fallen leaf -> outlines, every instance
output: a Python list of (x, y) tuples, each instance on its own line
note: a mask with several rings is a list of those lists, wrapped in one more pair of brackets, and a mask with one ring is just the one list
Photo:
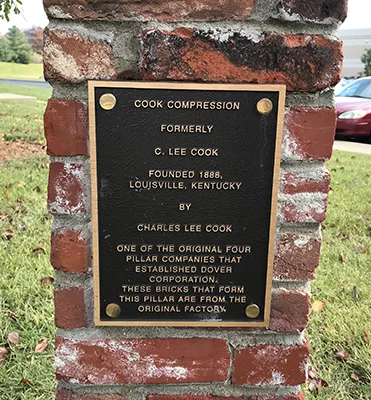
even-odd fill
[(5, 231), (4, 234), (4, 235), (7, 240), (11, 240), (13, 237), (13, 233), (9, 231)]
[(343, 263), (345, 260), (345, 258), (343, 254), (340, 254), (339, 257), (339, 261)]
[(312, 305), (312, 309), (313, 311), (318, 312), (322, 311), (325, 306), (325, 303), (323, 301), (319, 300), (315, 300)]
[(8, 315), (12, 320), (17, 321), (18, 319), (17, 315), (14, 313), (10, 311), (9, 310)]
[(365, 253), (366, 252), (366, 248), (365, 245), (361, 244), (360, 243), (359, 248), (361, 253)]
[(31, 386), (32, 384), (32, 382), (26, 378), (22, 378), (21, 381), (23, 383), (26, 385)]
[(8, 334), (8, 339), (9, 343), (14, 344), (18, 344), (20, 341), (20, 335), (16, 332), (11, 332), (9, 333)]
[(8, 354), (8, 350), (6, 348), (2, 347), (0, 347), (0, 359), (2, 358), (6, 358), (4, 357)]
[(316, 378), (316, 376), (314, 372), (310, 367), (308, 370), (308, 376), (311, 380), (312, 379)]
[(46, 349), (48, 345), (48, 340), (46, 339), (42, 339), (44, 340), (39, 341), (35, 348), (35, 352), (37, 353), (41, 353)]
[(348, 360), (350, 358), (350, 354), (347, 352), (343, 350), (341, 351), (339, 351), (335, 353), (335, 358), (338, 360)]
[(323, 387), (327, 387), (328, 386), (327, 382), (322, 379), (317, 377), (311, 369), (309, 369), (308, 373), (309, 381), (308, 388), (310, 392), (316, 392), (319, 394), (321, 391)]
[(370, 331), (366, 330), (364, 337), (365, 342), (368, 344), (369, 342), (369, 332)]
[(354, 373), (351, 374), (351, 379), (355, 381), (359, 381), (365, 378), (361, 375)]
[(356, 159), (356, 156), (352, 156), (351, 159)]
[(32, 252), (35, 254), (45, 254), (45, 250), (43, 248), (39, 247), (40, 248), (35, 248)]
[(354, 300), (358, 301), (359, 299), (359, 295), (357, 286), (354, 286), (352, 290), (352, 296)]
[(50, 285), (48, 284), (53, 284), (54, 280), (54, 278), (49, 276), (42, 278), (40, 281), (43, 286)]
[(8, 189), (12, 187), (14, 185), (11, 183), (7, 184), (6, 183), (5, 188), (7, 188)]

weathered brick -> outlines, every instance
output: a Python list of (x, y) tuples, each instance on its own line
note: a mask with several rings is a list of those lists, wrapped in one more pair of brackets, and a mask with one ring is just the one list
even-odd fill
[(280, 209), (282, 217), (282, 222), (287, 223), (320, 223), (324, 221), (326, 214), (328, 199), (326, 194), (317, 192), (313, 193), (306, 192), (290, 195), (280, 196)]
[(224, 397), (209, 395), (195, 396), (197, 395), (160, 395), (156, 394), (147, 396), (147, 400), (304, 400), (304, 397), (302, 393), (298, 393), (300, 394), (278, 395), (279, 396), (273, 395), (266, 395), (264, 396), (254, 395), (239, 397)]
[(232, 376), (232, 383), (237, 384), (253, 385), (292, 386), (304, 383), (306, 379), (306, 374), (309, 352), (309, 345), (306, 343), (299, 346), (286, 347), (277, 345), (263, 345), (245, 348), (236, 351), (235, 355), (234, 370)]
[(66, 229), (58, 229), (52, 232), (51, 241), (51, 263), (54, 268), (66, 272), (82, 273), (86, 272), (91, 265), (91, 255), (89, 243), (82, 231)]
[(313, 193), (318, 192), (327, 194), (330, 189), (330, 175), (328, 171), (324, 169), (316, 173), (311, 176), (311, 170), (305, 170), (299, 173), (291, 172), (284, 171), (282, 168), (281, 173), (281, 185), (280, 189), (281, 193), (291, 195), (301, 193)]
[(296, 291), (291, 291), (282, 289), (274, 293), (271, 306), (271, 315), (269, 327), (270, 330), (283, 333), (295, 333), (303, 331), (307, 327), (310, 311), (311, 304), (310, 303), (310, 297), (307, 293)]
[(319, 35), (285, 35), (275, 34), (249, 35), (242, 32), (229, 32), (223, 33), (184, 28), (180, 28), (170, 32), (153, 29), (144, 33), (142, 40), (142, 72), (146, 80), (169, 80), (240, 83), (285, 84), (288, 91), (306, 91), (313, 92), (336, 84), (340, 78), (342, 55), (340, 41), (331, 40)]
[(71, 390), (61, 389), (57, 389), (56, 396), (56, 400), (127, 400), (129, 399), (125, 396), (118, 394), (91, 393), (81, 393)]
[(283, 139), (282, 158), (289, 161), (296, 160), (326, 160), (331, 157), (336, 125), (336, 114), (335, 109), (331, 108), (327, 109), (319, 108), (312, 108), (298, 107), (296, 108), (291, 108), (285, 117), (285, 130)]
[(47, 107), (44, 116), (44, 124), (45, 134), (47, 141), (47, 153), (52, 156), (65, 156), (88, 155), (88, 123), (87, 108), (85, 104), (81, 102), (72, 100), (65, 100), (49, 99)]
[(50, 165), (48, 189), (48, 205), (50, 213), (69, 214), (77, 214), (86, 212), (86, 198), (84, 182), (84, 167), (82, 164), (74, 163), (52, 162)]
[(315, 278), (315, 269), (319, 264), (320, 258), (321, 238), (318, 236), (313, 236), (302, 234), (282, 234), (277, 242), (274, 263), (274, 278), (281, 280), (309, 280)]
[(300, 20), (301, 19), (312, 21), (327, 22), (331, 22), (331, 20), (344, 21), (347, 15), (348, 7), (348, 0), (280, 0), (278, 2), (278, 9), (284, 16), (288, 16), (290, 20), (296, 19)]
[(225, 341), (218, 339), (193, 338), (189, 339), (106, 339), (83, 341), (79, 342), (57, 337), (55, 350), (57, 379), (88, 384), (156, 384), (206, 382), (223, 381), (227, 379), (230, 360), (230, 355)]
[(113, 59), (111, 46), (102, 40), (90, 39), (85, 39), (76, 32), (70, 32), (58, 30), (51, 30), (47, 28), (44, 33), (44, 51), (43, 55), (44, 65), (44, 74), (46, 80), (57, 80), (78, 83), (88, 80), (109, 79), (115, 79), (117, 75), (116, 68)]
[(56, 288), (54, 292), (55, 314), (55, 323), (57, 327), (67, 329), (74, 329), (88, 326), (87, 322), (84, 295), (84, 288), (80, 286), (79, 287), (61, 288)]
[(49, 16), (55, 18), (69, 18), (91, 20), (108, 20), (117, 21), (137, 19), (144, 20), (156, 19), (160, 21), (203, 20), (213, 21), (226, 19), (229, 20), (241, 20), (246, 18), (251, 14), (254, 4), (254, 0), (243, 0), (239, 1), (231, 0), (173, 0), (170, 2), (166, 0), (149, 1), (121, 0), (115, 0), (108, 2), (104, 2), (97, 0), (44, 0), (44, 5)]

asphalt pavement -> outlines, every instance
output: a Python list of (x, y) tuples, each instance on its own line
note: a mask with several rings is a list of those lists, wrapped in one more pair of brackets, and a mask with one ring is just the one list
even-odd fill
[(371, 144), (367, 144), (348, 141), (342, 141), (336, 140), (334, 143), (334, 147), (332, 147), (336, 150), (339, 150), (358, 153), (369, 154), (371, 155)]
[(0, 77), (0, 83), (10, 84), (14, 84), (28, 86), (34, 86), (38, 87), (51, 88), (51, 87), (48, 82), (36, 81), (19, 80), (15, 80), (1, 79)]

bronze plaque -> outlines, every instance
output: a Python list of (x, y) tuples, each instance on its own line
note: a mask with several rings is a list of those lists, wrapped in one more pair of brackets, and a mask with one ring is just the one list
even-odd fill
[(180, 326), (268, 326), (270, 305), (280, 156), (285, 94), (285, 86), (130, 82), (95, 82), (89, 82), (90, 142), (92, 193), (95, 325)]

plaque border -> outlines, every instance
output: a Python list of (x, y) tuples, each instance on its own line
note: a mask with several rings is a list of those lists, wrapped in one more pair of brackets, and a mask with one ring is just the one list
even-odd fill
[[(89, 134), (90, 148), (91, 199), (92, 225), (92, 239), (94, 298), (94, 325), (99, 326), (138, 326), (211, 327), (269, 327), (270, 317), (271, 299), (275, 245), (280, 168), (286, 92), (286, 85), (245, 84), (204, 83), (162, 82), (112, 81), (88, 81)], [(99, 268), (98, 205), (97, 166), (96, 153), (95, 93), (95, 92), (96, 87), (121, 88), (156, 89), (235, 91), (279, 92), (278, 105), (274, 166), (273, 175), (271, 209), (267, 267), (267, 276), (265, 298), (264, 321), (253, 321), (239, 322), (230, 321), (226, 322), (220, 321), (115, 321), (101, 321), (100, 315)]]

